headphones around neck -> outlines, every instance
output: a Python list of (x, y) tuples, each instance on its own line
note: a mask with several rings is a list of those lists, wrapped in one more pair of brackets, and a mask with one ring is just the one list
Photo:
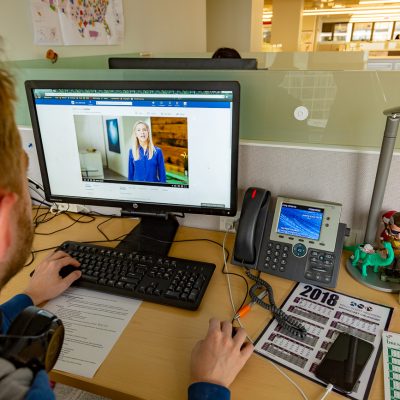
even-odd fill
[[(6, 335), (0, 335), (0, 357), (12, 362), (16, 368), (24, 367), (28, 367), (35, 372), (41, 369), (45, 369), (48, 373), (54, 366), (60, 353), (64, 339), (64, 327), (62, 322), (57, 316), (46, 310), (33, 306), (29, 306), (20, 313), (11, 324)], [(0, 313), (0, 328), (1, 326), (1, 315)]]

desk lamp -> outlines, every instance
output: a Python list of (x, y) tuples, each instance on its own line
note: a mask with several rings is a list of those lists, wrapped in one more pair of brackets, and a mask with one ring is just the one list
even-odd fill
[[(364, 243), (375, 243), (378, 229), (381, 212), (381, 208), (385, 191), (398, 130), (400, 119), (400, 106), (383, 111), (387, 117), (386, 124), (381, 147), (379, 161), (375, 181), (368, 218), (367, 223), (366, 231), (364, 239)], [(355, 279), (369, 287), (386, 292), (400, 292), (400, 283), (381, 281), (378, 273), (374, 273), (372, 267), (369, 267), (368, 276), (362, 276), (360, 269), (352, 265), (349, 258), (346, 263), (347, 270)]]

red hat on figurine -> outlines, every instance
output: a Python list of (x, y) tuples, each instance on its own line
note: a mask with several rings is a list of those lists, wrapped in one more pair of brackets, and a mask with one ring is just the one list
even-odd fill
[(385, 225), (389, 224), (393, 215), (398, 211), (392, 210), (390, 211), (388, 211), (382, 215), (382, 220)]

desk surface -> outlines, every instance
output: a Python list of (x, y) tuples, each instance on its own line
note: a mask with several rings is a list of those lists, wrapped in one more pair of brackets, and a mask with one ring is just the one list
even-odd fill
[[(205, 336), (209, 318), (214, 316), (222, 320), (231, 320), (232, 313), (225, 276), (221, 272), (223, 264), (222, 248), (210, 242), (199, 241), (175, 243), (171, 249), (170, 256), (196, 259), (215, 263), (217, 267), (199, 309), (194, 312), (143, 302), (93, 379), (89, 379), (56, 371), (50, 373), (53, 380), (115, 399), (178, 400), (187, 398), (191, 349), (197, 341)], [(300, 393), (265, 359), (254, 353), (231, 387), (233, 399), (302, 399)], [(375, 291), (355, 281), (347, 272), (342, 261), (337, 289), (341, 292), (395, 308), (389, 330), (400, 332), (398, 295)], [(49, 235), (35, 235), (33, 249), (37, 250), (56, 246), (65, 240), (86, 241), (105, 240), (96, 227), (101, 222), (106, 221), (105, 217), (97, 217), (96, 221), (86, 224), (77, 224), (63, 231)], [(25, 288), (30, 273), (48, 252), (40, 252), (32, 265), (23, 269), (1, 292), (0, 301), (3, 302)], [(270, 319), (270, 314), (259, 307), (255, 307), (242, 321), (249, 335), (255, 339)], [(180, 227), (175, 239), (211, 239), (222, 244), (224, 233), (184, 227)], [(136, 224), (136, 220), (115, 218), (102, 224), (101, 228), (111, 239), (129, 231)], [(310, 399), (321, 398), (324, 388), (290, 371), (283, 369), (299, 385)], [(295, 283), (268, 275), (268, 280), (274, 289), (276, 303), (280, 304), (290, 292)], [(71, 225), (71, 220), (62, 215), (38, 227), (37, 232), (47, 233)], [(383, 373), (381, 356), (369, 399), (383, 399)], [(231, 276), (235, 304), (240, 304), (245, 293), (244, 280)], [(234, 237), (230, 234), (227, 239), (227, 248), (232, 249)], [(239, 267), (227, 264), (231, 272), (242, 273)], [(343, 398), (334, 392), (328, 398)]]

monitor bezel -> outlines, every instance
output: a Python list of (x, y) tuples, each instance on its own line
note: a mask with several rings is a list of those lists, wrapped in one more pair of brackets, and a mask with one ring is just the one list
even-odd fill
[[(48, 80), (27, 80), (25, 86), (29, 109), (36, 146), (46, 201), (52, 202), (77, 204), (97, 206), (116, 207), (133, 214), (149, 214), (153, 215), (173, 213), (186, 213), (216, 215), (235, 215), (237, 210), (238, 174), (239, 123), (239, 110), (240, 88), (239, 82), (235, 81), (122, 81), (116, 80), (110, 81)], [(198, 207), (186, 205), (179, 205), (144, 202), (128, 202), (115, 199), (93, 199), (85, 197), (63, 196), (52, 194), (47, 169), (37, 112), (33, 93), (34, 89), (74, 89), (127, 90), (158, 90), (228, 90), (233, 92), (232, 107), (232, 142), (231, 159), (230, 208), (210, 207)]]
[(171, 58), (161, 58), (149, 57), (145, 58), (135, 57), (110, 57), (108, 60), (109, 69), (151, 69), (174, 70), (257, 70), (257, 58)]

